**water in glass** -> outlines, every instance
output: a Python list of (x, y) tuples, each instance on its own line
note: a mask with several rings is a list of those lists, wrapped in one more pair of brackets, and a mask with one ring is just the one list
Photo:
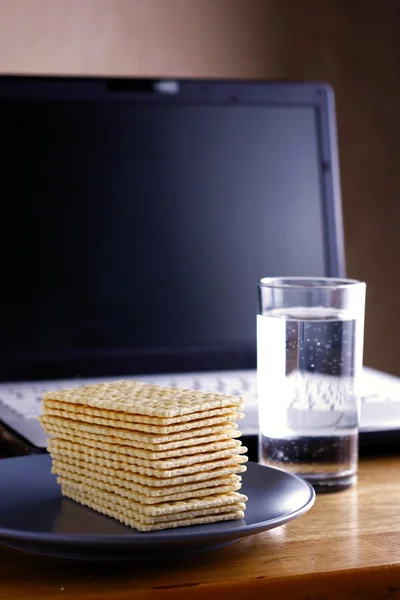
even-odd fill
[(358, 386), (363, 337), (362, 332), (363, 322), (354, 315), (329, 307), (297, 307), (274, 309), (258, 317), (258, 385), (259, 393), (260, 461), (266, 465), (280, 467), (305, 477), (321, 489), (352, 485), (355, 481), (357, 469), (359, 400)]

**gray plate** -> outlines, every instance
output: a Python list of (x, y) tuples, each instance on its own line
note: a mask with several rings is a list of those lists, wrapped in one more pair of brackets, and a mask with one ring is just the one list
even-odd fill
[(164, 554), (173, 555), (209, 551), (232, 543), (244, 537), (277, 527), (301, 515), (311, 508), (315, 499), (314, 490), (308, 483), (297, 477), (279, 470), (248, 462), (248, 470), (243, 475), (242, 492), (249, 497), (244, 520), (143, 533), (138, 532), (92, 510), (62, 497), (55, 476), (51, 474), (51, 458), (47, 455), (40, 455), (0, 460), (0, 543), (16, 549), (50, 556), (97, 560), (130, 560), (159, 557)]

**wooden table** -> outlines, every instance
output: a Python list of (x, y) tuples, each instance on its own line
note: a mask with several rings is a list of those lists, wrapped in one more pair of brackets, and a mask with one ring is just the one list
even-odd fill
[(360, 464), (359, 481), (356, 487), (345, 492), (318, 496), (315, 506), (304, 516), (285, 526), (243, 540), (222, 550), (166, 562), (136, 563), (87, 563), (43, 558), (16, 552), (0, 547), (0, 596), (1, 600), (60, 599), (72, 598), (76, 600), (181, 599), (231, 600), (256, 598), (309, 600), (366, 599), (386, 600), (400, 598), (400, 455), (362, 460)]

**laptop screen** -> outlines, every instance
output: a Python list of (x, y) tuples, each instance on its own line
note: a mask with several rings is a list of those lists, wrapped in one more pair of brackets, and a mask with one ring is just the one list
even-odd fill
[(170, 96), (147, 102), (143, 97), (50, 95), (43, 93), (30, 96), (8, 94), (0, 99), (0, 165), (3, 212), (0, 261), (2, 277), (0, 303), (0, 375), (1, 379), (95, 375), (245, 367), (255, 366), (257, 282), (261, 277), (277, 275), (340, 276), (338, 253), (330, 243), (328, 199), (334, 200), (324, 178), (323, 131), (319, 105), (311, 102), (251, 102), (175, 101)]

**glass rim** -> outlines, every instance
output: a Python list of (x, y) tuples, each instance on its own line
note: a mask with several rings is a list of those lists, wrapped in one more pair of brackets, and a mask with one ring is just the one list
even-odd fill
[(367, 285), (361, 280), (344, 278), (326, 277), (316, 277), (296, 276), (292, 277), (288, 276), (282, 277), (265, 277), (259, 280), (259, 286), (265, 288), (288, 289), (341, 289)]

